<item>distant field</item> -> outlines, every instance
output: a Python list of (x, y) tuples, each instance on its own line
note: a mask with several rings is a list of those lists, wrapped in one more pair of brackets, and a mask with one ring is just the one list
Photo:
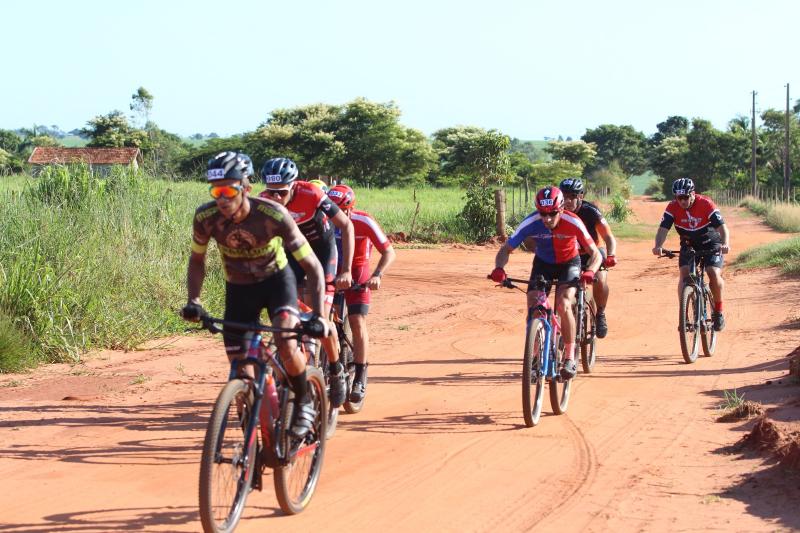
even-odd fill
[(65, 147), (84, 147), (89, 141), (78, 136), (73, 135), (69, 135), (64, 137), (59, 140)]
[(653, 180), (657, 178), (655, 174), (650, 171), (648, 171), (643, 174), (632, 176), (629, 179), (630, 183), (632, 187), (632, 194), (637, 195), (643, 195), (646, 189)]

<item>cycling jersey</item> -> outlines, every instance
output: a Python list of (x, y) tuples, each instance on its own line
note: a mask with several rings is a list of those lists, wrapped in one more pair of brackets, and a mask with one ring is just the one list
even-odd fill
[(525, 218), (506, 243), (513, 249), (517, 247), (527, 238), (532, 237), (536, 242), (535, 254), (538, 259), (550, 264), (560, 264), (565, 263), (578, 256), (580, 247), (587, 250), (593, 245), (594, 241), (581, 220), (574, 214), (568, 211), (563, 211), (558, 224), (552, 231), (545, 226), (537, 211)]
[[(356, 210), (352, 210), (350, 218), (354, 228), (354, 239), (355, 243), (352, 263), (352, 267), (368, 265), (373, 245), (381, 252), (385, 252), (391, 245), (390, 241), (386, 236), (377, 222), (371, 215), (364, 211)], [(338, 252), (340, 266), (342, 262), (342, 255), (341, 232), (339, 228), (335, 228), (336, 243)]]
[(226, 281), (235, 284), (250, 284), (260, 282), (287, 266), (287, 259), (284, 246), (295, 256), (303, 257), (312, 251), (300, 233), (287, 224), (290, 215), (284, 207), (270, 200), (250, 197), (250, 211), (245, 219), (237, 223), (221, 214), (215, 201), (203, 204), (196, 210), (193, 223), (193, 236), (192, 249), (194, 253), (205, 254), (210, 239), (214, 238), (221, 253)]
[(584, 224), (588, 232), (594, 240), (595, 242), (599, 242), (598, 238), (597, 225), (602, 225), (605, 221), (603, 214), (596, 205), (586, 201), (582, 201), (580, 208), (575, 212)]
[[(303, 234), (312, 246), (319, 241), (333, 240), (333, 234), (332, 225), (329, 219), (336, 215), (340, 210), (321, 189), (312, 184), (302, 181), (296, 181), (294, 185), (291, 199), (286, 206)], [(261, 192), (261, 197), (267, 196), (265, 192)]]
[(719, 211), (711, 199), (699, 194), (695, 194), (695, 200), (688, 210), (682, 208), (676, 200), (670, 201), (663, 215), (660, 227), (669, 230), (673, 224), (681, 238), (682, 244), (689, 244), (699, 249), (707, 249), (716, 247), (721, 241), (721, 237), (716, 228), (720, 227), (724, 221)]

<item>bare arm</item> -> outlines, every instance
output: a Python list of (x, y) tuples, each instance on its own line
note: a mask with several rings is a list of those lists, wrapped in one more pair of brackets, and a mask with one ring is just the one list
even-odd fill
[(591, 243), (589, 250), (590, 256), (589, 260), (587, 264), (587, 269), (595, 273), (597, 272), (600, 267), (602, 260), (602, 256), (596, 244)]
[(199, 304), (200, 302), (199, 298), (206, 273), (205, 266), (205, 253), (192, 252), (189, 260), (187, 274), (188, 302)]
[(332, 223), (341, 230), (342, 244), (342, 263), (339, 275), (337, 276), (336, 283), (337, 288), (349, 288), (352, 284), (352, 276), (351, 272), (354, 249), (354, 231), (352, 223), (349, 218), (342, 210), (331, 218)]
[(726, 224), (721, 224), (717, 229), (720, 234), (722, 240), (721, 249), (721, 254), (726, 254), (730, 252), (730, 232)]
[(606, 246), (606, 251), (608, 255), (614, 256), (616, 249), (616, 240), (612, 232), (610, 227), (606, 221), (603, 218), (596, 226), (596, 230), (598, 234), (603, 240)]
[(503, 268), (508, 262), (510, 254), (513, 250), (507, 245), (501, 246), (496, 255), (495, 262), (495, 268)]
[(654, 247), (652, 251), (654, 255), (662, 255), (662, 246), (666, 239), (667, 235), (669, 231), (667, 228), (659, 227), (656, 234), (655, 239), (655, 243)]
[(379, 251), (381, 256), (377, 266), (371, 277), (367, 282), (368, 287), (372, 290), (379, 290), (381, 283), (381, 277), (385, 272), (388, 267), (392, 264), (396, 256), (393, 246), (389, 245), (387, 249), (383, 251)]

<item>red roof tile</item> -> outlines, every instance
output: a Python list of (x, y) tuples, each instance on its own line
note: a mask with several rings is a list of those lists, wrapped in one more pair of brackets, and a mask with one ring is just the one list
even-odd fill
[(36, 147), (27, 162), (33, 164), (64, 164), (84, 162), (88, 164), (103, 165), (130, 165), (136, 158), (141, 162), (140, 148), (79, 148), (57, 147)]

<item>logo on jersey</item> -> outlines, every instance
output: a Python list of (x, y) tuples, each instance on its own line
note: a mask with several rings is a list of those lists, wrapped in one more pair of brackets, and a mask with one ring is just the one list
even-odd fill
[(263, 179), (266, 184), (275, 183), (281, 183), (282, 181), (282, 176), (280, 175), (266, 175), (262, 177), (264, 178)]
[(249, 250), (255, 247), (257, 240), (253, 234), (240, 228), (237, 228), (230, 233), (225, 239), (227, 247), (237, 250)]
[(685, 219), (688, 224), (689, 228), (696, 228), (700, 222), (702, 218), (696, 218), (691, 216), (691, 214), (687, 213), (686, 215), (686, 219)]

